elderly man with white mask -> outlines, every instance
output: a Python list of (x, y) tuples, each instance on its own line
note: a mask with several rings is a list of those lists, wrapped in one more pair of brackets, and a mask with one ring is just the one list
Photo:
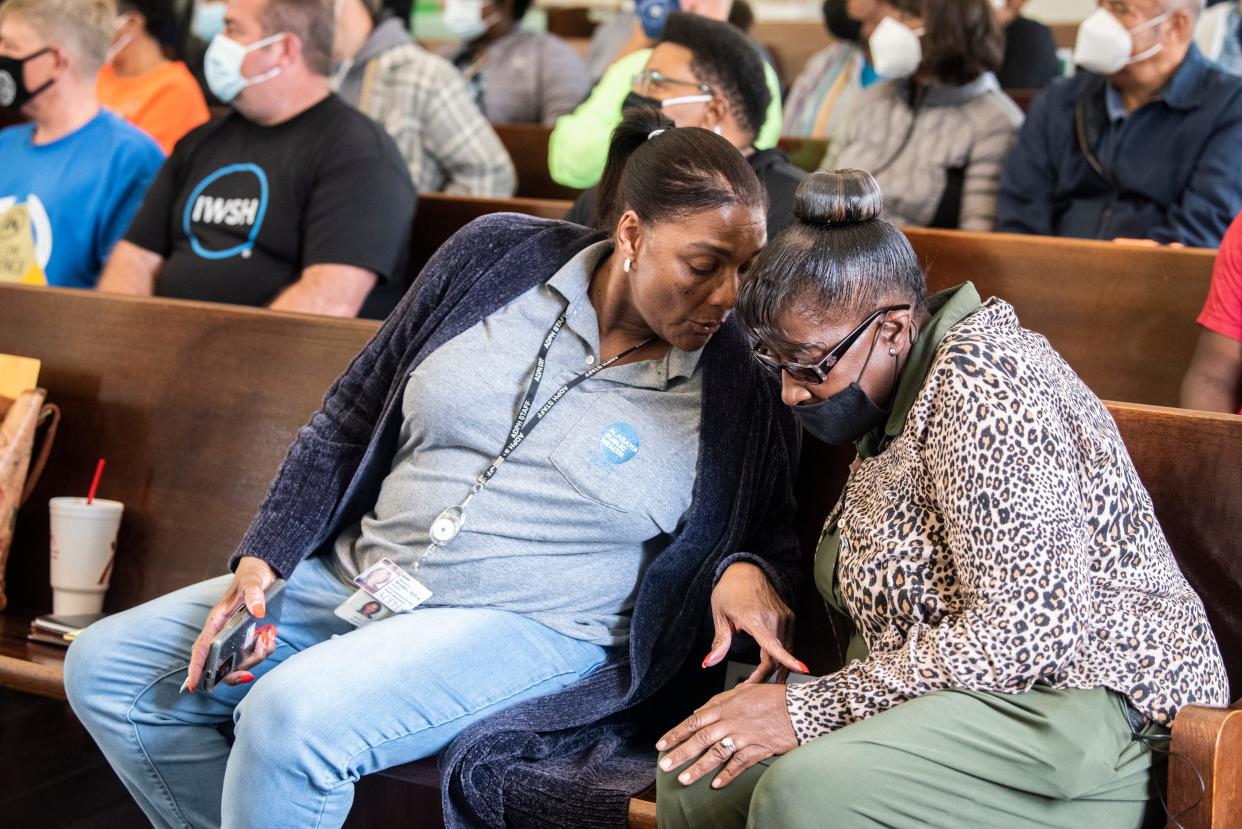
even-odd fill
[(1242, 80), (1208, 61), (1192, 41), (1201, 0), (1105, 0), (1080, 26), (1074, 60), (1082, 70), (1073, 78), (1053, 84), (1033, 105), (1002, 178), (997, 231), (1120, 240), (1135, 239), (1216, 248), (1233, 217), (1242, 209), (1242, 181), (1236, 174), (1237, 159), (1242, 156)]

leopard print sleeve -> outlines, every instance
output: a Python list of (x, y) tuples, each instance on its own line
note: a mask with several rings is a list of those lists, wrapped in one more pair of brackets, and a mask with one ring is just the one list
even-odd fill
[[(884, 509), (879, 502), (892, 495), (888, 480), (869, 484), (865, 466), (848, 496), (857, 503), (845, 505), (841, 568), (842, 590), (872, 650), (868, 658), (810, 683), (789, 687), (786, 702), (801, 743), (929, 692), (950, 687), (1011, 692), (1025, 691), (1042, 678), (1059, 675), (1080, 646), (1090, 598), (1087, 527), (1075, 440), (1064, 419), (1075, 415), (1025, 387), (1018, 364), (978, 342), (958, 340), (939, 353), (907, 425), (907, 444), (889, 450), (908, 453), (919, 480), (907, 502)], [(905, 537), (892, 528), (909, 512), (925, 531)], [(887, 515), (886, 523), (867, 526), (868, 516)]]

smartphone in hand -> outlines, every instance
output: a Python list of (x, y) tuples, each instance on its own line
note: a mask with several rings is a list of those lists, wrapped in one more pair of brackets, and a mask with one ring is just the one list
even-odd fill
[(242, 664), (253, 653), (258, 629), (266, 624), (276, 624), (279, 618), (285, 584), (285, 580), (278, 578), (265, 593), (265, 616), (261, 619), (255, 618), (244, 604), (232, 615), (210, 644), (203, 670), (200, 688), (204, 691), (211, 691)]

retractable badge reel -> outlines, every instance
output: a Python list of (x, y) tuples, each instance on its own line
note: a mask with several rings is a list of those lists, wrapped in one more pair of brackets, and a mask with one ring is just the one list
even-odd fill
[(451, 542), (459, 534), (464, 523), (465, 515), (461, 506), (457, 505), (444, 509), (431, 525), (429, 534), (432, 542), (438, 546), (444, 546)]

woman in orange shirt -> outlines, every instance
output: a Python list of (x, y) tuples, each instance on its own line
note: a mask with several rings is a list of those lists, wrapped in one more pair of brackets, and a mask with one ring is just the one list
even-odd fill
[(170, 60), (164, 55), (160, 38), (174, 22), (171, 0), (119, 0), (116, 35), (110, 53), (111, 59), (99, 73), (97, 89), (101, 104), (149, 134), (159, 143), (167, 156), (181, 136), (210, 119), (202, 91), (184, 63)]

